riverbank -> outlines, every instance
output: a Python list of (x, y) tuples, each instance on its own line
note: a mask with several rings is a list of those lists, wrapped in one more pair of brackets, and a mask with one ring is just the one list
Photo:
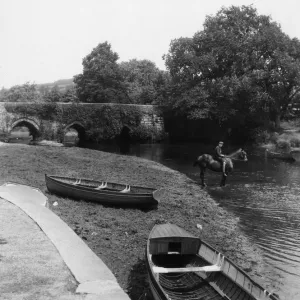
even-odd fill
[(268, 151), (273, 151), (281, 153), (288, 153), (296, 149), (298, 150), (300, 146), (300, 119), (298, 118), (293, 120), (280, 122), (280, 129), (275, 132), (266, 130), (261, 131), (257, 136), (257, 143), (264, 148), (270, 150)]
[[(155, 224), (168, 222), (176, 224), (201, 237), (221, 251), (247, 272), (255, 279), (266, 283), (261, 275), (264, 266), (258, 249), (251, 245), (244, 235), (239, 231), (236, 218), (218, 206), (209, 195), (190, 179), (181, 173), (172, 170), (152, 161), (130, 156), (124, 156), (86, 149), (74, 148), (32, 146), (11, 144), (2, 144), (0, 151), (0, 184), (11, 181), (39, 187), (49, 198), (50, 208), (66, 222), (88, 245), (104, 262), (112, 271), (123, 289), (134, 299), (138, 300), (148, 287), (144, 257), (145, 244), (150, 231)], [(44, 178), (44, 173), (70, 176), (91, 178), (159, 188), (163, 187), (168, 191), (156, 210), (147, 211), (104, 206), (94, 203), (61, 198), (47, 193)], [(202, 230), (197, 228), (197, 224), (202, 225)], [(54, 206), (55, 201), (58, 205)]]

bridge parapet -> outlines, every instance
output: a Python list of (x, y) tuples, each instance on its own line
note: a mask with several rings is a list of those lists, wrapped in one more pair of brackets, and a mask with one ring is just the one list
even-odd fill
[[(159, 106), (147, 105), (104, 103), (33, 103), (25, 102), (11, 103), (2, 102), (0, 105), (0, 131), (8, 133), (16, 126), (26, 126), (33, 131), (35, 135), (40, 135), (47, 139), (57, 139), (58, 135), (70, 128), (77, 127), (86, 131), (103, 131), (101, 120), (105, 117), (111, 124), (111, 130), (117, 131), (116, 124), (121, 128), (125, 125), (130, 125), (131, 129), (135, 130), (135, 127), (141, 125), (153, 131), (153, 129), (158, 132), (164, 132), (164, 120), (162, 116), (162, 110)], [(139, 111), (139, 123), (134, 122), (135, 125), (125, 123), (131, 113), (135, 113)], [(119, 118), (120, 114), (125, 116), (125, 120), (123, 126), (121, 119), (114, 123), (114, 114), (110, 119), (109, 115), (101, 115), (102, 112), (108, 114), (112, 112), (113, 115), (116, 111)], [(91, 112), (95, 121), (95, 112), (96, 110), (99, 115), (96, 115), (99, 121), (96, 120), (95, 124), (96, 128), (91, 128), (91, 122), (87, 113)], [(110, 129), (105, 128), (106, 131)]]

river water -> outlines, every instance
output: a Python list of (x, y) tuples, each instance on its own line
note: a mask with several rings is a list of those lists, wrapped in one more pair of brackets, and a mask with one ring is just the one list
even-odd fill
[[(221, 174), (207, 171), (206, 176), (207, 190), (212, 197), (221, 206), (239, 218), (239, 226), (252, 242), (258, 246), (262, 251), (267, 268), (264, 272), (265, 276), (264, 281), (269, 283), (269, 289), (280, 295), (281, 299), (300, 300), (300, 168), (300, 164), (265, 158), (262, 151), (253, 149), (247, 149), (248, 157), (248, 162), (234, 161), (234, 171), (228, 177), (226, 187), (220, 188), (219, 184), (221, 179)], [(211, 153), (214, 148), (198, 144), (173, 145), (159, 144), (151, 144), (147, 145), (137, 145), (131, 148), (130, 154), (159, 162), (169, 167), (185, 174), (199, 183), (199, 169), (192, 166), (197, 156), (206, 153)], [(118, 148), (113, 145), (90, 145), (87, 147), (109, 152), (118, 152)]]

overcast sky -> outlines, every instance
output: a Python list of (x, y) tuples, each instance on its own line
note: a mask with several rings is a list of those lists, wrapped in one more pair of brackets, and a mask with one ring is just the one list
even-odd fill
[(204, 0), (83, 0), (0, 0), (0, 88), (28, 82), (41, 83), (51, 82), (60, 79), (72, 78), (74, 74), (82, 73), (82, 59), (88, 54), (100, 43), (107, 41), (112, 45), (112, 49), (119, 54), (120, 61), (127, 61), (134, 58), (152, 60), (160, 69), (165, 69), (162, 55), (168, 52), (170, 40), (181, 37), (192, 37), (194, 33), (201, 30), (206, 15), (214, 15), (223, 6), (254, 4), (260, 14), (271, 15), (272, 19), (281, 24), (282, 30), (290, 36), (300, 38), (300, 20), (299, 15), (300, 1), (292, 0)]

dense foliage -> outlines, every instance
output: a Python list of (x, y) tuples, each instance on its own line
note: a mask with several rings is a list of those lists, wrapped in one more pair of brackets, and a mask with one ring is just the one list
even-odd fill
[(84, 126), (87, 138), (96, 141), (114, 139), (119, 133), (124, 125), (135, 127), (139, 125), (142, 117), (142, 113), (138, 107), (132, 106), (108, 105), (96, 106), (87, 104), (85, 105), (76, 104), (72, 105), (61, 105), (58, 111), (57, 120), (62, 124), (70, 124), (73, 122), (79, 122)]
[(83, 73), (75, 76), (74, 81), (80, 102), (89, 103), (124, 103), (147, 104), (155, 104), (163, 102), (165, 87), (169, 80), (168, 73), (158, 69), (154, 63), (148, 60), (139, 60), (133, 59), (127, 62), (118, 63), (119, 55), (115, 52), (113, 52), (109, 43), (105, 42), (100, 44), (88, 55), (83, 59)]
[(14, 86), (9, 89), (2, 89), (0, 92), (0, 102), (33, 102), (37, 103), (46, 102), (78, 102), (78, 99), (75, 88), (72, 84), (61, 88), (61, 85), (56, 85), (50, 86), (46, 84), (37, 85), (29, 83), (26, 83), (22, 85), (18, 85)]
[(120, 66), (125, 83), (127, 87), (129, 97), (132, 103), (143, 104), (158, 104), (163, 102), (164, 95), (163, 93), (167, 84), (168, 84), (169, 78), (168, 73), (164, 71), (158, 69), (154, 63), (148, 60), (139, 60), (133, 59), (129, 61), (120, 63)]
[(76, 92), (75, 87), (70, 87), (65, 90), (61, 91), (58, 87), (59, 86), (55, 86), (52, 88), (44, 91), (42, 97), (43, 101), (46, 102), (50, 103), (57, 102), (69, 103), (72, 102), (78, 102), (79, 100)]
[(41, 120), (51, 120), (51, 121), (55, 120), (55, 117), (57, 113), (57, 105), (54, 103), (43, 103), (41, 106), (41, 103), (28, 103), (24, 102), (26, 103), (5, 103), (5, 108), (8, 113), (12, 113), (18, 116), (30, 118), (31, 117), (35, 117)]
[(223, 8), (214, 16), (208, 16), (205, 21), (203, 30), (198, 32), (191, 38), (181, 38), (171, 41), (169, 52), (165, 57), (166, 65), (172, 78), (172, 84), (170, 104), (176, 112), (186, 115), (190, 118), (198, 119), (205, 118), (214, 118), (221, 122), (228, 121), (237, 124), (244, 124), (249, 120), (256, 122), (266, 118), (278, 125), (280, 119), (284, 114), (289, 104), (298, 90), (300, 81), (300, 43), (298, 39), (292, 39), (282, 32), (280, 26), (271, 20), (270, 16), (258, 15), (256, 10), (251, 6)]
[(32, 84), (28, 82), (22, 85), (18, 85), (14, 86), (9, 89), (2, 89), (0, 92), (0, 102), (40, 102), (42, 98), (41, 99), (41, 95), (38, 90), (36, 84)]
[(93, 49), (91, 53), (86, 56), (83, 60), (83, 73), (75, 76), (74, 81), (80, 101), (80, 102), (101, 103), (128, 103), (130, 102), (120, 69), (117, 61), (119, 57), (117, 53), (112, 51), (110, 43), (105, 42), (100, 44), (95, 48)]

